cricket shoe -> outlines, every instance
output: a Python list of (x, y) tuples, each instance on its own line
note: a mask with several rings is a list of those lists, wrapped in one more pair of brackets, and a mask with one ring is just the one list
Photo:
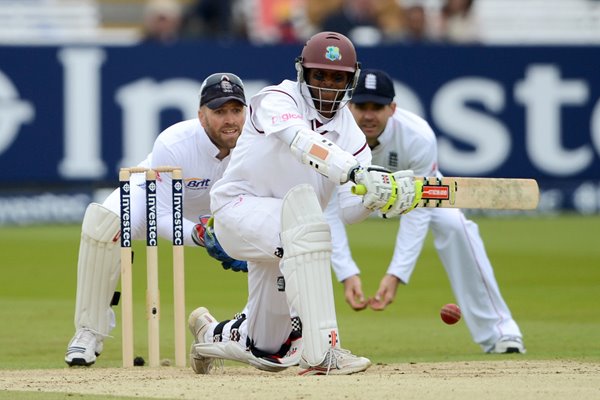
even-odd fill
[[(274, 372), (282, 371), (292, 366), (298, 365), (302, 351), (302, 338), (300, 333), (295, 331), (291, 333), (289, 338), (281, 347), (280, 351), (275, 354), (268, 354), (255, 349), (251, 350), (248, 346), (241, 343), (239, 334), (235, 335), (231, 332), (227, 335), (229, 339), (221, 342), (223, 331), (216, 332), (230, 321), (223, 321), (216, 325), (212, 340), (206, 338), (206, 334), (211, 324), (217, 322), (208, 312), (207, 308), (201, 307), (190, 314), (189, 325), (190, 329), (196, 338), (190, 349), (190, 362), (194, 371), (200, 374), (207, 374), (211, 369), (214, 361), (230, 360), (245, 363), (263, 371)], [(238, 326), (245, 320), (245, 315), (241, 315), (236, 319)], [(232, 327), (237, 324), (233, 322)]]
[(523, 354), (527, 352), (526, 351), (521, 337), (515, 336), (501, 336), (498, 340), (490, 350), (488, 350), (488, 353), (502, 354), (513, 353)]
[(307, 376), (312, 375), (347, 375), (364, 371), (371, 366), (371, 361), (364, 357), (355, 356), (348, 350), (337, 348), (330, 348), (326, 353), (323, 359), (318, 365), (312, 366), (305, 361), (303, 357), (300, 363), (301, 371), (299, 375)]
[(95, 334), (92, 330), (84, 328), (79, 328), (69, 343), (65, 357), (65, 362), (70, 366), (89, 366), (95, 363), (97, 356), (99, 356), (103, 349), (103, 342), (102, 338)]
[(197, 353), (195, 350), (196, 345), (205, 343), (205, 335), (212, 323), (216, 323), (217, 321), (209, 312), (205, 307), (199, 307), (190, 314), (188, 321), (188, 327), (194, 338), (194, 341), (191, 346), (190, 351), (190, 363), (194, 372), (197, 374), (208, 374), (212, 370), (214, 362), (217, 358), (203, 356)]

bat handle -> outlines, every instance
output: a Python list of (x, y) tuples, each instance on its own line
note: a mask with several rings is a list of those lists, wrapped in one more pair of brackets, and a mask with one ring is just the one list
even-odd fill
[(351, 188), (351, 192), (356, 195), (362, 195), (366, 194), (367, 191), (366, 186), (362, 185), (363, 184), (359, 184), (357, 185), (356, 185)]

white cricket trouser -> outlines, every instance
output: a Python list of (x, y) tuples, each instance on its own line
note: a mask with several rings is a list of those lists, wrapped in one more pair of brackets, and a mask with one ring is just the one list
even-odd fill
[[(466, 218), (460, 209), (418, 209), (402, 217), (400, 231), (396, 239), (394, 254), (387, 272), (398, 276), (403, 282), (408, 283), (422, 248), (428, 230), (431, 229), (434, 239), (434, 245), (447, 274), (454, 294), (473, 339), (485, 351), (489, 350), (502, 335), (522, 336), (518, 326), (512, 317), (510, 310), (502, 297), (490, 262), (476, 224)], [(330, 205), (326, 214), (332, 230), (333, 248), (332, 262), (339, 281), (358, 273), (358, 268), (351, 255), (347, 241), (345, 228), (337, 213), (337, 209)]]
[(280, 239), (282, 199), (272, 198), (260, 198), (248, 196), (242, 196), (223, 207), (214, 214), (216, 235), (223, 248), (231, 257), (248, 261), (248, 295), (247, 312), (248, 336), (257, 349), (270, 353), (276, 353), (288, 338), (292, 330), (290, 310), (283, 284), (283, 275), (280, 269), (280, 258), (275, 254), (282, 246)]
[(454, 294), (464, 316), (465, 321), (475, 342), (481, 345), (484, 350), (488, 350), (502, 335), (522, 336), (521, 332), (501, 294), (490, 262), (488, 257), (476, 223), (467, 219), (461, 211), (456, 209), (434, 209), (432, 213), (430, 225), (434, 238), (434, 245), (447, 274)]

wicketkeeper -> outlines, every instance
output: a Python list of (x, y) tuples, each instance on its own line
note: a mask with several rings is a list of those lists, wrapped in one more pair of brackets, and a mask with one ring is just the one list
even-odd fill
[[(206, 220), (199, 224), (199, 217), (210, 213), (210, 189), (222, 175), (230, 160), (230, 152), (235, 146), (245, 121), (246, 103), (243, 84), (239, 77), (231, 73), (217, 73), (207, 77), (201, 85), (198, 118), (178, 123), (168, 128), (157, 137), (151, 154), (139, 166), (150, 168), (167, 165), (180, 167), (183, 173), (184, 189), (184, 245), (204, 245)], [(69, 366), (93, 364), (103, 349), (104, 340), (115, 326), (115, 317), (111, 306), (120, 274), (120, 221), (119, 192), (117, 188), (102, 204), (92, 203), (87, 208), (82, 225), (77, 274), (77, 290), (75, 310), (75, 334), (68, 345), (65, 361)], [(144, 239), (146, 228), (144, 174), (137, 174), (131, 178), (131, 218), (133, 239)], [(172, 228), (171, 177), (167, 172), (159, 176), (157, 188), (158, 230), (161, 237), (171, 240)], [(246, 270), (246, 263), (229, 257), (209, 239), (210, 255), (219, 259), (225, 269)]]

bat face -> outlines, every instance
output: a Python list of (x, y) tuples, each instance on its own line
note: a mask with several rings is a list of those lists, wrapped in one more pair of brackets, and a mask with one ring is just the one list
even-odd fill
[(423, 181), (422, 197), (418, 207), (494, 209), (531, 210), (537, 207), (539, 200), (539, 190), (537, 182), (532, 179), (484, 178), (445, 177), (441, 178), (433, 177), (415, 178)]
[[(416, 180), (423, 181), (421, 199), (416, 207), (443, 208), (486, 209), (513, 210), (531, 210), (536, 209), (539, 201), (539, 190), (537, 182), (533, 179), (487, 178), (447, 177), (440, 178), (434, 177), (415, 177)], [(352, 187), (352, 194), (363, 195), (367, 192), (365, 185), (357, 185)]]

